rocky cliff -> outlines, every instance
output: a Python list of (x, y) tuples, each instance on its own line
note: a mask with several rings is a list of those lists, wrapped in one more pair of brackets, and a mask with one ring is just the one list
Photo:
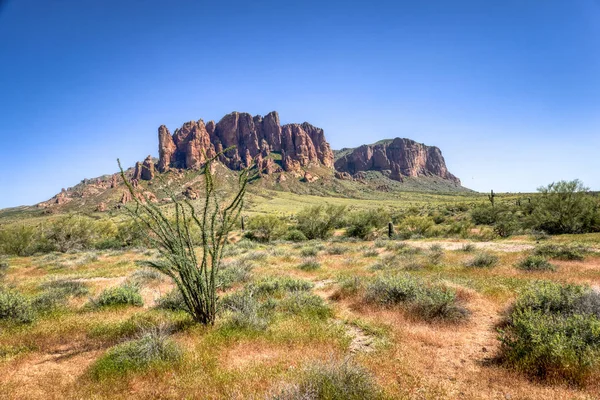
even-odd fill
[[(247, 113), (232, 112), (215, 124), (212, 120), (205, 124), (202, 120), (186, 122), (171, 135), (164, 125), (158, 128), (159, 148), (159, 161), (156, 167), (158, 171), (164, 172), (170, 169), (199, 169), (207, 158), (213, 157), (227, 148), (232, 148), (220, 156), (220, 161), (231, 169), (238, 170), (254, 163), (261, 172), (268, 174), (279, 171), (299, 171), (304, 167), (315, 165), (333, 168), (333, 153), (324, 136), (323, 130), (308, 123), (281, 125), (277, 112), (272, 112), (263, 117), (259, 115), (253, 117)], [(152, 174), (140, 175), (141, 180)]]
[(395, 139), (382, 141), (369, 145), (363, 145), (354, 149), (345, 149), (339, 152), (334, 165), (336, 170), (342, 174), (356, 175), (368, 171), (380, 171), (393, 180), (402, 181), (403, 177), (436, 176), (460, 185), (460, 180), (449, 172), (446, 166), (445, 161), (439, 148), (418, 143), (409, 139), (395, 138)]

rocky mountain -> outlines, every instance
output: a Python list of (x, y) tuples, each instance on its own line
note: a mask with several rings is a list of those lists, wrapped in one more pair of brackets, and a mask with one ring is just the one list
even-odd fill
[[(252, 186), (257, 188), (323, 196), (327, 195), (377, 199), (385, 193), (391, 195), (400, 191), (468, 191), (460, 185), (460, 180), (449, 172), (439, 149), (406, 139), (397, 138), (355, 148), (332, 151), (322, 129), (305, 122), (281, 125), (278, 113), (273, 111), (265, 116), (252, 116), (248, 113), (232, 112), (217, 122), (192, 121), (185, 123), (172, 133), (162, 124), (158, 129), (158, 160), (149, 156), (126, 171), (126, 176), (142, 197), (157, 202), (169, 202), (164, 195), (164, 187), (189, 198), (197, 197), (200, 179), (197, 172), (207, 159), (219, 154), (219, 167), (226, 176), (235, 177), (234, 171), (252, 165), (256, 167), (261, 178), (253, 181)], [(52, 213), (54, 208), (108, 210), (119, 207), (133, 200), (121, 181), (119, 173), (92, 179), (85, 179), (73, 187), (65, 189), (51, 199), (36, 206)], [(155, 180), (157, 174), (163, 175), (165, 179)]]
[(393, 180), (402, 181), (404, 177), (436, 176), (460, 185), (460, 180), (448, 171), (445, 161), (439, 148), (422, 144), (409, 139), (401, 138), (397, 138), (390, 140), (385, 140), (369, 145), (363, 145), (354, 149), (344, 149), (338, 152), (334, 165), (337, 172), (353, 175), (368, 171), (379, 171)]
[(157, 166), (158, 172), (165, 172), (171, 169), (199, 169), (205, 161), (226, 149), (231, 148), (220, 156), (220, 161), (230, 169), (237, 170), (255, 164), (260, 171), (268, 175), (277, 172), (300, 172), (303, 168), (313, 165), (319, 165), (333, 169), (333, 153), (325, 138), (323, 130), (308, 123), (280, 125), (278, 112), (272, 112), (263, 117), (259, 115), (253, 117), (247, 113), (232, 112), (215, 124), (212, 120), (205, 124), (202, 120), (186, 122), (171, 135), (167, 127), (163, 125), (158, 129), (159, 147), (159, 161)]

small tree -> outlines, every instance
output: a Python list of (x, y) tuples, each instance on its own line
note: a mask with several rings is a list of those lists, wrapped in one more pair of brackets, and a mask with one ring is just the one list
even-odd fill
[(560, 181), (538, 189), (541, 195), (536, 199), (531, 217), (533, 228), (553, 234), (590, 232), (597, 229), (600, 217), (598, 210), (598, 204), (588, 192), (590, 190), (578, 179), (571, 181)]
[[(158, 261), (150, 261), (146, 264), (172, 278), (181, 293), (187, 310), (195, 321), (206, 325), (215, 323), (217, 300), (217, 278), (227, 237), (240, 215), (242, 209), (249, 176), (249, 168), (242, 170), (239, 176), (239, 188), (231, 200), (225, 205), (220, 205), (215, 188), (214, 176), (210, 167), (220, 154), (206, 161), (201, 170), (204, 176), (205, 190), (202, 209), (198, 209), (188, 200), (179, 200), (171, 193), (171, 198), (174, 205), (174, 218), (169, 219), (156, 205), (146, 199), (137, 197), (132, 185), (127, 179), (119, 161), (122, 178), (135, 201), (135, 208), (127, 208), (135, 220), (145, 228), (149, 242), (159, 251), (162, 258)], [(201, 232), (197, 241), (192, 233), (195, 228)], [(196, 255), (196, 246), (200, 247), (200, 256)]]

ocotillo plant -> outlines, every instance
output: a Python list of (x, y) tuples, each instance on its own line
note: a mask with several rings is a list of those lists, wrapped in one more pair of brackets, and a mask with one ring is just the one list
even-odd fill
[(491, 192), (488, 196), (489, 201), (490, 201), (492, 206), (494, 206), (494, 203), (496, 195), (495, 194), (493, 190), (491, 190)]
[[(173, 218), (169, 219), (158, 206), (136, 194), (132, 185), (127, 179), (119, 161), (122, 178), (135, 202), (135, 206), (128, 209), (134, 220), (143, 227), (149, 242), (159, 251), (161, 258), (157, 261), (149, 261), (145, 264), (156, 269), (172, 279), (182, 294), (187, 310), (195, 321), (206, 325), (215, 323), (217, 300), (217, 281), (223, 250), (228, 236), (240, 214), (243, 204), (250, 168), (242, 170), (239, 176), (239, 189), (230, 202), (224, 205), (219, 204), (216, 194), (214, 176), (211, 170), (211, 165), (221, 153), (206, 162), (202, 168), (205, 186), (203, 205), (198, 209), (188, 199), (180, 200), (170, 193), (175, 209)], [(195, 239), (191, 232), (196, 227), (200, 232), (200, 239)], [(196, 247), (200, 247), (200, 256), (196, 255)]]

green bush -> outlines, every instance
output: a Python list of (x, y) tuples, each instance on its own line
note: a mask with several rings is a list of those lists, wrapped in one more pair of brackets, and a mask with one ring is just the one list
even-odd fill
[(322, 298), (314, 294), (307, 292), (292, 292), (282, 300), (279, 306), (282, 311), (287, 313), (320, 319), (326, 319), (332, 315), (332, 311)]
[(532, 255), (527, 257), (521, 261), (517, 264), (517, 268), (528, 271), (553, 271), (556, 269), (545, 257)]
[(467, 267), (486, 268), (492, 267), (496, 265), (499, 261), (499, 257), (491, 253), (481, 252), (474, 257), (465, 264)]
[(172, 341), (159, 329), (153, 329), (142, 335), (139, 339), (132, 341), (123, 343), (111, 349), (103, 356), (95, 362), (91, 369), (92, 376), (97, 379), (101, 379), (112, 376), (125, 374), (145, 369), (155, 365), (166, 364), (177, 362), (182, 358), (183, 353), (177, 344)]
[(534, 255), (545, 257), (552, 259), (567, 260), (584, 260), (587, 249), (581, 246), (569, 245), (549, 244), (545, 244), (536, 247), (534, 251)]
[(139, 291), (139, 287), (134, 285), (126, 284), (124, 285), (105, 289), (93, 302), (94, 305), (99, 307), (110, 306), (124, 305), (143, 306), (143, 300)]
[(312, 258), (308, 258), (310, 259), (306, 259), (297, 267), (300, 269), (304, 271), (314, 271), (320, 268), (321, 266), (319, 262), (316, 259)]
[(283, 239), (289, 241), (297, 242), (304, 241), (308, 240), (305, 234), (301, 231), (297, 229), (290, 229), (283, 237)]
[(341, 255), (345, 254), (351, 250), (347, 247), (342, 245), (336, 244), (334, 244), (330, 246), (325, 250), (327, 254), (332, 255)]
[(600, 231), (600, 211), (598, 201), (588, 193), (589, 189), (579, 180), (559, 181), (538, 189), (539, 195), (534, 198), (533, 211), (531, 215), (531, 224), (533, 229), (540, 230), (552, 234), (577, 233), (595, 232)]
[(32, 226), (16, 225), (0, 228), (0, 254), (26, 256), (33, 254), (37, 250), (36, 245), (40, 238), (39, 230)]
[(587, 287), (572, 285), (562, 285), (551, 282), (537, 282), (526, 289), (517, 299), (500, 334), (501, 348), (501, 358), (504, 363), (522, 372), (546, 379), (564, 379), (572, 382), (583, 383), (590, 373), (599, 366), (600, 357), (600, 295)]
[(270, 214), (266, 214), (264, 215), (258, 215), (251, 218), (247, 224), (249, 232), (247, 233), (252, 240), (263, 242), (269, 242), (282, 236), (286, 227), (281, 220), (275, 216)]
[(223, 263), (219, 271), (216, 282), (219, 289), (224, 290), (228, 289), (237, 283), (248, 281), (252, 275), (251, 271), (255, 267), (245, 259), (239, 259), (232, 261)]
[(187, 307), (184, 300), (180, 290), (176, 287), (166, 294), (158, 299), (157, 304), (157, 308), (166, 310), (175, 311), (181, 311), (188, 312)]
[(409, 275), (396, 275), (394, 276), (381, 276), (377, 278), (366, 287), (365, 296), (365, 302), (380, 304), (386, 306), (403, 305), (412, 314), (427, 321), (441, 320), (453, 322), (463, 320), (469, 316), (468, 310), (462, 305), (453, 289), (439, 285), (431, 285)]
[(340, 227), (343, 222), (343, 215), (346, 209), (344, 206), (325, 205), (320, 205), (305, 208), (296, 215), (297, 225), (297, 229), (301, 231), (308, 239), (325, 239), (331, 236), (332, 233), (335, 228)]
[(313, 246), (309, 246), (302, 248), (300, 251), (300, 255), (303, 257), (313, 257), (317, 256), (319, 250), (315, 247)]
[(308, 291), (312, 289), (313, 285), (312, 283), (304, 280), (285, 277), (267, 277), (251, 283), (246, 287), (258, 296), (265, 295), (275, 295), (287, 292), (304, 291)]
[(432, 228), (435, 224), (432, 218), (424, 216), (407, 216), (402, 222), (399, 229), (401, 236), (408, 238), (413, 237), (426, 237), (429, 233)]
[(89, 294), (89, 289), (87, 285), (83, 282), (74, 280), (64, 279), (56, 279), (41, 284), (40, 288), (44, 290), (49, 290), (58, 291), (64, 293), (66, 296), (81, 297), (85, 296)]
[(440, 264), (444, 257), (444, 252), (443, 248), (439, 245), (432, 245), (428, 251), (427, 253), (427, 257), (429, 264), (433, 265), (437, 265)]
[(389, 213), (380, 208), (380, 209), (361, 211), (353, 211), (348, 217), (348, 225), (346, 231), (346, 235), (350, 237), (356, 237), (361, 239), (365, 239), (371, 233), (373, 229), (380, 228), (386, 225), (390, 218)]
[(220, 308), (224, 311), (229, 312), (228, 325), (235, 328), (240, 329), (255, 330), (259, 331), (267, 328), (269, 321), (268, 309), (262, 306), (252, 292), (244, 290), (236, 292), (223, 298), (220, 304)]
[(8, 320), (21, 323), (28, 323), (34, 321), (34, 313), (30, 303), (25, 297), (16, 291), (6, 290), (0, 290), (0, 320)]
[(335, 400), (374, 400), (383, 398), (382, 392), (376, 384), (371, 374), (366, 370), (348, 360), (341, 362), (333, 360), (327, 363), (320, 362), (311, 365), (302, 372), (298, 382), (287, 387), (272, 396), (273, 400), (305, 400), (312, 399)]

